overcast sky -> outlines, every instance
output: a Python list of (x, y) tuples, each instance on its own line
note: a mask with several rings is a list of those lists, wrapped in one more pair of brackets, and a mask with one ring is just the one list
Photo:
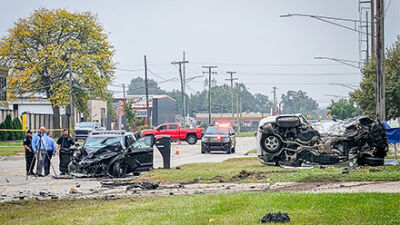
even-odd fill
[[(281, 14), (296, 13), (311, 14), (358, 19), (358, 0), (204, 0), (154, 0), (138, 1), (128, 0), (124, 1), (96, 0), (89, 1), (73, 0), (64, 1), (0, 0), (2, 11), (0, 15), (0, 36), (6, 35), (7, 31), (19, 17), (27, 17), (38, 7), (55, 8), (64, 8), (74, 12), (87, 11), (97, 14), (116, 51), (114, 59), (118, 67), (114, 84), (128, 83), (134, 77), (143, 75), (143, 55), (147, 55), (150, 72), (148, 76), (160, 82), (172, 78), (178, 78), (178, 69), (170, 62), (182, 59), (182, 52), (186, 50), (187, 66), (187, 77), (202, 75), (202, 65), (218, 65), (216, 78), (219, 84), (226, 83), (227, 71), (236, 71), (236, 77), (247, 86), (252, 93), (263, 93), (271, 97), (272, 86), (278, 87), (278, 96), (290, 90), (304, 90), (322, 106), (329, 104), (330, 95), (347, 95), (350, 89), (328, 84), (333, 83), (358, 84), (361, 77), (358, 69), (330, 61), (316, 60), (315, 55), (359, 61), (358, 33), (306, 17), (279, 18)], [(385, 0), (387, 10), (385, 22), (386, 47), (391, 45), (400, 33), (400, 0)], [(204, 78), (198, 78), (189, 83), (188, 92), (202, 90)], [(159, 85), (166, 90), (179, 89), (178, 79)], [(353, 23), (343, 24), (354, 27)]]

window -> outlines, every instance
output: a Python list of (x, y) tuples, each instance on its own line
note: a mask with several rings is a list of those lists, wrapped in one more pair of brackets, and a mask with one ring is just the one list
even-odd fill
[(170, 124), (169, 127), (170, 130), (176, 130), (177, 128), (177, 124)]
[(0, 101), (7, 101), (7, 91), (6, 78), (2, 77), (0, 77)]
[(167, 130), (167, 125), (163, 125), (159, 127), (158, 130)]

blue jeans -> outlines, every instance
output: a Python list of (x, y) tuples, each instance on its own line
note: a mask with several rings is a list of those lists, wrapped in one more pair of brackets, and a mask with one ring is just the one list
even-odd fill
[(47, 150), (47, 156), (45, 157), (44, 164), (44, 171), (45, 175), (48, 175), (50, 172), (50, 161), (52, 157), (53, 153), (53, 151), (51, 150)]

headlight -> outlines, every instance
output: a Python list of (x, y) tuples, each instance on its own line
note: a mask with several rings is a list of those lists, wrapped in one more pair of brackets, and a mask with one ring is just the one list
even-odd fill
[(230, 138), (228, 137), (224, 137), (223, 139), (222, 137), (222, 142), (229, 142), (230, 140)]
[(203, 136), (201, 140), (203, 141), (201, 142), (207, 142), (208, 140), (208, 138), (204, 137)]

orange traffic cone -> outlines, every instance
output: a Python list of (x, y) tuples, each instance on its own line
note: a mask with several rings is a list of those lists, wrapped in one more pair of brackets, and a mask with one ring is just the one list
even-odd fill
[(179, 152), (179, 150), (176, 150), (175, 154), (177, 155), (181, 154)]
[(181, 145), (182, 143), (180, 139), (179, 140), (178, 144)]

